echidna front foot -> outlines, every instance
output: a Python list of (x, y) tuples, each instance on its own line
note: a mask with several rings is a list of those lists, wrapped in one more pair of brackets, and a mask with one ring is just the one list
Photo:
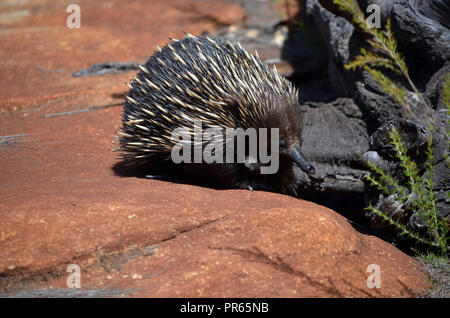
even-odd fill
[(283, 192), (284, 193), (288, 195), (290, 195), (294, 197), (298, 198), (298, 194), (295, 186), (293, 185), (288, 185)]
[(239, 183), (238, 187), (242, 189), (247, 189), (251, 191), (258, 190), (273, 192), (274, 191), (272, 187), (270, 186), (269, 185), (257, 180), (246, 180), (246, 181)]

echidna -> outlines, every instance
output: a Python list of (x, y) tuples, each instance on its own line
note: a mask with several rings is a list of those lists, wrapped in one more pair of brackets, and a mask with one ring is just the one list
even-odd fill
[[(180, 166), (187, 175), (209, 183), (217, 187), (261, 189), (296, 195), (296, 180), (293, 170), (293, 162), (310, 175), (315, 169), (304, 158), (300, 150), (302, 142), (302, 119), (298, 102), (298, 92), (288, 80), (278, 74), (275, 68), (271, 69), (256, 56), (249, 54), (241, 45), (205, 36), (196, 37), (189, 34), (182, 39), (176, 40), (154, 53), (131, 82), (129, 92), (125, 102), (118, 151), (122, 151), (122, 159), (127, 164), (144, 166), (152, 172), (159, 171), (163, 173)], [(260, 174), (259, 169), (262, 165), (257, 158), (253, 164), (248, 162), (222, 163), (182, 163), (176, 166), (171, 159), (171, 152), (175, 143), (172, 134), (175, 129), (182, 127), (192, 134), (194, 122), (201, 120), (203, 129), (214, 127), (223, 131), (227, 128), (241, 128), (245, 130), (249, 128), (279, 128), (279, 170), (274, 174)], [(268, 150), (272, 146), (269, 139)]]

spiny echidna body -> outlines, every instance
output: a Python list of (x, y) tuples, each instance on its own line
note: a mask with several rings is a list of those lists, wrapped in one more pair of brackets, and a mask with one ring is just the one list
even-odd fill
[(308, 173), (314, 173), (314, 169), (304, 158), (300, 150), (301, 144), (302, 120), (298, 103), (298, 93), (291, 83), (277, 73), (276, 69), (271, 69), (257, 57), (250, 55), (241, 45), (204, 36), (196, 37), (189, 34), (181, 40), (175, 40), (153, 54), (133, 80), (125, 103), (118, 150), (122, 152), (122, 158), (125, 163), (144, 166), (150, 169), (164, 165), (168, 169), (172, 168), (171, 152), (175, 143), (171, 133), (177, 128), (183, 127), (192, 133), (195, 121), (201, 120), (203, 129), (214, 127), (224, 130), (226, 128), (279, 128), (279, 171), (272, 175), (255, 174), (255, 166), (244, 163), (184, 163), (180, 164), (188, 175), (210, 183), (219, 187), (232, 187), (266, 189), (296, 195), (295, 188), (296, 184), (293, 169), (293, 162)]

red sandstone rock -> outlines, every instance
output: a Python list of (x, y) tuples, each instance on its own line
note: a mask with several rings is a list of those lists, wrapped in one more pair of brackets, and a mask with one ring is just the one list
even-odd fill
[[(416, 261), (380, 239), (359, 233), (339, 214), (315, 204), (276, 194), (238, 190), (216, 190), (189, 185), (115, 175), (111, 169), (117, 156), (110, 151), (112, 138), (120, 124), (121, 106), (68, 116), (43, 118), (47, 114), (121, 102), (133, 73), (95, 77), (73, 78), (70, 74), (95, 62), (144, 60), (152, 53), (154, 44), (165, 42), (168, 36), (181, 37), (183, 31), (197, 34), (204, 30), (211, 31), (218, 25), (207, 16), (217, 15), (215, 8), (201, 1), (154, 1), (150, 3), (138, 1), (132, 3), (79, 1), (82, 11), (82, 29), (70, 30), (65, 27), (65, 1), (32, 9), (31, 4), (3, 9), (0, 57), (0, 109), (8, 110), (0, 115), (0, 136), (27, 133), (21, 143), (0, 146), (0, 291), (12, 293), (24, 289), (66, 287), (67, 265), (76, 263), (82, 268), (81, 281), (83, 290), (105, 288), (135, 290), (126, 296), (169, 297), (353, 297), (365, 296), (410, 297), (430, 287), (424, 275)], [(368, 289), (366, 282), (368, 264), (379, 264), (381, 271), (381, 289)], [(236, 23), (243, 14), (233, 6), (221, 2), (221, 23)], [(49, 70), (65, 69), (64, 73), (45, 73), (36, 66)], [(195, 11), (185, 10), (186, 3), (195, 5)]]

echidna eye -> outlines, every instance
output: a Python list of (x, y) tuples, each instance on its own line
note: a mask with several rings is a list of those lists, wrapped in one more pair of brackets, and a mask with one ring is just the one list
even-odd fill
[(279, 143), (279, 147), (282, 148), (286, 147), (287, 144), (285, 140), (280, 140)]

